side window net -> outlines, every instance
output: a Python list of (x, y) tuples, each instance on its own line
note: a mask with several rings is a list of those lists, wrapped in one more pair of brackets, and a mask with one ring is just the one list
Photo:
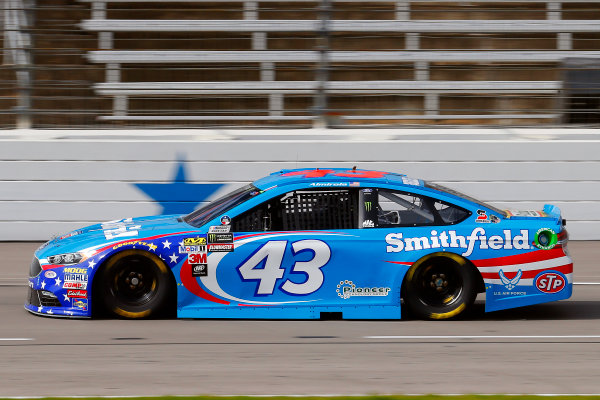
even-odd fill
[(233, 219), (232, 229), (236, 232), (281, 231), (310, 230), (355, 229), (358, 217), (358, 207), (357, 196), (348, 190), (332, 190), (312, 191), (306, 190), (291, 192), (262, 204), (248, 211)]
[(311, 230), (334, 229), (354, 229), (357, 219), (357, 204), (355, 204), (354, 196), (347, 190), (334, 190), (330, 191), (298, 191), (290, 193), (281, 198), (282, 225), (284, 230)]
[(234, 232), (256, 232), (265, 230), (265, 224), (268, 224), (268, 221), (264, 220), (267, 214), (265, 210), (268, 206), (262, 206), (251, 210), (234, 219), (233, 221), (232, 228)]

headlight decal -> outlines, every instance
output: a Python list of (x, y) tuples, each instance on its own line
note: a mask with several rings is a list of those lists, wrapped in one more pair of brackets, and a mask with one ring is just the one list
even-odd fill
[(84, 260), (85, 256), (79, 252), (74, 253), (68, 253), (51, 256), (47, 257), (48, 262), (51, 264), (63, 264), (61, 265), (77, 264)]

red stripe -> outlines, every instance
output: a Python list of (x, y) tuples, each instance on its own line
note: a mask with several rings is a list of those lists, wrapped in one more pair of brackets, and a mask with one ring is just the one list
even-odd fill
[(230, 303), (226, 301), (213, 296), (202, 289), (198, 283), (196, 278), (192, 277), (192, 269), (190, 265), (186, 259), (181, 267), (180, 274), (180, 279), (183, 284), (189, 291), (197, 296), (209, 301), (225, 305), (229, 305)]
[(124, 240), (110, 244), (102, 248), (95, 250), (95, 252), (90, 258), (99, 253), (109, 248), (126, 242), (133, 241), (145, 241), (158, 239), (166, 237), (173, 236), (182, 235), (192, 233), (198, 233), (198, 231), (184, 231), (186, 232), (181, 232), (165, 234), (147, 237), (132, 237), (126, 240)]
[[(552, 268), (544, 268), (535, 270), (527, 271), (522, 271), (521, 279), (528, 279), (533, 278), (543, 271), (556, 271), (560, 272), (564, 274), (568, 274), (573, 272), (573, 263), (561, 266)], [(488, 272), (486, 273), (480, 273), (484, 279), (499, 279), (499, 272)], [(504, 272), (504, 275), (509, 279), (515, 278), (517, 271), (513, 272)]]
[(280, 234), (285, 234), (296, 233), (294, 234), (303, 233), (307, 233), (330, 234), (338, 234), (344, 236), (350, 236), (352, 235), (344, 234), (339, 232), (319, 231), (309, 230), (311, 231), (292, 231), (294, 232), (286, 231), (273, 232), (263, 233), (251, 234), (240, 236), (236, 236), (235, 239), (236, 241), (247, 238), (260, 236), (264, 236)]
[(409, 265), (409, 266), (413, 264), (412, 262), (405, 262), (389, 261), (385, 261), (384, 259), (385, 262), (395, 264), (405, 265)]
[(507, 265), (522, 264), (540, 261), (561, 257), (565, 255), (562, 247), (558, 246), (550, 250), (538, 250), (523, 254), (494, 258), (475, 260), (471, 260), (476, 267), (502, 266)]
[(63, 267), (66, 265), (62, 265), (48, 264), (49, 265), (45, 265), (41, 266), (44, 271), (51, 269)]

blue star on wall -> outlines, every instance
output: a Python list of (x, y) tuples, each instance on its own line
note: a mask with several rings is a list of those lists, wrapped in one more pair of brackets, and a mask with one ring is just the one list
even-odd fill
[(186, 214), (192, 212), (201, 202), (205, 201), (224, 185), (222, 184), (205, 184), (189, 183), (186, 178), (185, 163), (179, 159), (176, 175), (171, 183), (139, 183), (134, 185), (154, 200), (159, 203), (162, 208), (161, 214)]

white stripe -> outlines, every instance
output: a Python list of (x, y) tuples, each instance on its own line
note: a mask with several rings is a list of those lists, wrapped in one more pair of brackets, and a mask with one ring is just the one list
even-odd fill
[(600, 282), (575, 282), (572, 284), (577, 285), (600, 285)]
[(34, 340), (33, 338), (0, 338), (0, 341), (27, 341)]
[(572, 339), (577, 338), (581, 339), (588, 338), (600, 338), (600, 335), (484, 335), (469, 335), (459, 336), (442, 335), (438, 336), (364, 336), (365, 339)]
[[(473, 396), (488, 396), (503, 397), (508, 396), (513, 397), (517, 396), (548, 397), (563, 397), (567, 396), (586, 397), (600, 396), (600, 393), (561, 393), (505, 393), (501, 394), (493, 393), (436, 393), (435, 396), (444, 397)], [(218, 394), (209, 396), (218, 398), (229, 397), (252, 397), (261, 398), (284, 397), (296, 398), (317, 397), (370, 397), (374, 395), (367, 393), (344, 394), (340, 393), (310, 394), (296, 394), (282, 393), (280, 394)], [(102, 395), (84, 396), (86, 395), (72, 396), (57, 395), (55, 396), (3, 396), (2, 399), (12, 399), (16, 400), (33, 399), (46, 399), (50, 397), (56, 397), (72, 399), (87, 399), (91, 397), (95, 398), (110, 399), (126, 398), (129, 399), (155, 398), (161, 398), (166, 396), (160, 395), (141, 396), (139, 395)], [(404, 393), (400, 396), (418, 397), (431, 396), (429, 393)], [(192, 395), (168, 395), (171, 397), (184, 399), (189, 398), (196, 398)], [(399, 396), (395, 393), (378, 393), (378, 396)]]
[(572, 263), (572, 259), (567, 256), (546, 260), (520, 264), (506, 265), (479, 267), (480, 272), (497, 272), (500, 268), (505, 272), (515, 272), (519, 270), (525, 271), (541, 269), (548, 269), (560, 266), (567, 265)]
[[(525, 279), (521, 279), (518, 283), (517, 286), (533, 286), (535, 278), (529, 278)], [(504, 285), (500, 279), (484, 279), (484, 282), (488, 284)], [(564, 274), (567, 279), (568, 283), (572, 283), (572, 273), (568, 273), (570, 274)]]

